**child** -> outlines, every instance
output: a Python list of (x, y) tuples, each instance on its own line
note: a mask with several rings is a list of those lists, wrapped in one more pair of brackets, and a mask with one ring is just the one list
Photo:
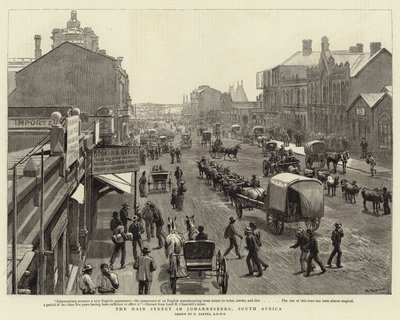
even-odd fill
[(171, 198), (171, 204), (173, 209), (176, 209), (177, 199), (177, 189), (175, 188), (172, 189)]

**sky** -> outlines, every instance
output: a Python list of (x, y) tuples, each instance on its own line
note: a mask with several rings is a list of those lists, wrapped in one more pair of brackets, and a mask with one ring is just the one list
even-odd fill
[[(76, 10), (82, 27), (91, 27), (98, 36), (100, 49), (105, 49), (108, 55), (124, 57), (122, 64), (130, 76), (130, 93), (134, 103), (146, 102), (163, 103), (181, 103), (183, 94), (188, 94), (198, 86), (206, 84), (223, 92), (228, 91), (229, 84), (243, 80), (246, 93), (249, 100), (254, 101), (260, 91), (256, 89), (256, 72), (276, 66), (301, 49), (303, 39), (312, 39), (312, 48), (319, 51), (322, 36), (328, 36), (331, 50), (347, 49), (357, 43), (364, 43), (364, 51), (369, 51), (369, 42), (381, 42), (382, 46), (392, 51), (391, 11), (321, 10)], [(70, 17), (70, 10), (10, 10), (9, 16), (8, 58), (34, 57), (34, 34), (42, 35), (42, 49), (43, 55), (51, 50), (51, 32), (53, 28), (64, 28)]]

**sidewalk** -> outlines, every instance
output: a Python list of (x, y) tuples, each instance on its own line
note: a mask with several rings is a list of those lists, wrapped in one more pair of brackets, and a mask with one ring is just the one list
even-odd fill
[[(364, 172), (369, 174), (370, 172), (370, 166), (363, 160), (354, 158), (350, 158), (347, 163), (347, 168), (349, 168), (355, 170)], [(289, 146), (293, 151), (296, 154), (304, 156), (305, 155), (303, 146), (299, 147), (296, 147), (295, 144), (291, 143), (290, 142)], [(376, 167), (377, 173), (391, 173), (392, 169), (377, 165)], [(278, 141), (277, 140), (279, 147), (284, 142)], [(338, 165), (338, 166), (342, 166), (341, 161)]]

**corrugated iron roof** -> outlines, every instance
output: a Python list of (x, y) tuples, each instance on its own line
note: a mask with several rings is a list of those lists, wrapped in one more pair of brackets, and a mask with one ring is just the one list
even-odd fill
[(377, 102), (381, 100), (381, 98), (386, 94), (384, 93), (362, 93), (361, 95), (360, 93), (361, 98), (371, 107), (369, 108), (373, 108)]

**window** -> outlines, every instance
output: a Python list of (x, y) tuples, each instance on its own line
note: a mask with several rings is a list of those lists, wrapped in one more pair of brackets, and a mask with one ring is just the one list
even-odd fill
[(388, 116), (384, 115), (379, 119), (378, 124), (378, 134), (379, 148), (382, 149), (391, 149), (392, 134), (391, 123), (391, 122)]
[(297, 91), (296, 104), (299, 105), (300, 103), (300, 90), (298, 89), (299, 90), (295, 90)]
[(294, 102), (293, 103), (294, 99), (294, 92), (293, 88), (290, 92), (290, 104), (293, 104)]
[(306, 98), (305, 89), (302, 89), (302, 105), (305, 105), (306, 104), (306, 100), (305, 102)]

